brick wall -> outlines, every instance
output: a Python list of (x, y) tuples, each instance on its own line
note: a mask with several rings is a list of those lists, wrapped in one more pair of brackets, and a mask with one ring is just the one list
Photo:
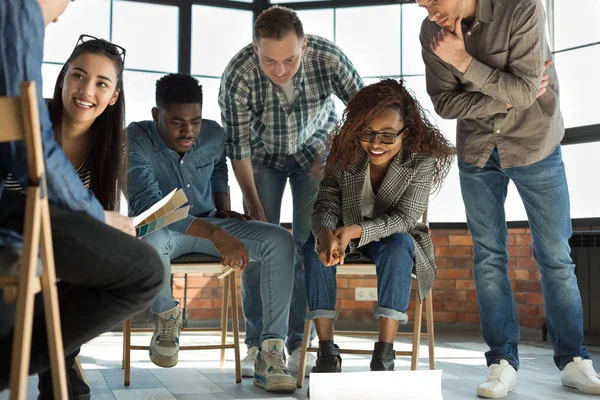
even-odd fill
[[(433, 295), (434, 318), (437, 323), (450, 323), (457, 322), (478, 324), (479, 318), (472, 272), (473, 264), (473, 246), (469, 232), (465, 230), (433, 230), (432, 235), (438, 269)], [(539, 270), (532, 256), (531, 237), (528, 229), (510, 229), (508, 242), (509, 248), (509, 276), (513, 289), (522, 326), (540, 328), (544, 321), (544, 313)], [(200, 320), (219, 320), (220, 312), (223, 283), (214, 276), (188, 275), (187, 300), (188, 318)], [(355, 300), (355, 288), (376, 287), (376, 280), (374, 276), (346, 276), (338, 277), (338, 292), (337, 307), (340, 320), (372, 320), (375, 302)], [(184, 275), (176, 275), (173, 279), (173, 291), (176, 298), (183, 302)], [(409, 318), (413, 318), (412, 303)], [(237, 278), (239, 300), (239, 274)]]

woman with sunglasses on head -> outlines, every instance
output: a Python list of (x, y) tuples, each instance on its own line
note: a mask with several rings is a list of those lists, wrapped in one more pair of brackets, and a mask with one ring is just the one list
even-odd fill
[(336, 317), (336, 266), (349, 259), (366, 258), (376, 263), (378, 304), (374, 311), (379, 323), (379, 340), (375, 343), (370, 368), (374, 371), (394, 370), (395, 353), (393, 345), (399, 323), (406, 324), (413, 268), (416, 272), (419, 296), (423, 299), (435, 280), (434, 253), (427, 226), (418, 222), (427, 206), (429, 193), (439, 189), (451, 166), (454, 150), (438, 129), (429, 122), (418, 102), (409, 94), (401, 81), (386, 79), (361, 89), (349, 103), (343, 118), (330, 140), (328, 157), (324, 166), (319, 166), (324, 174), (312, 216), (312, 233), (304, 248), (304, 263), (309, 312), (306, 317), (313, 319), (319, 339), (318, 357), (313, 372), (341, 372), (341, 360), (339, 348), (333, 341), (333, 328)]
[[(109, 42), (86, 35), (81, 35), (74, 50), (62, 69), (56, 81), (53, 97), (49, 102), (50, 115), (57, 141), (77, 171), (80, 178), (86, 187), (91, 189), (105, 210), (118, 211), (121, 192), (125, 193), (125, 169), (126, 141), (124, 120), (125, 108), (123, 85), (123, 77), (125, 49)], [(79, 376), (73, 366), (80, 349), (66, 357), (67, 377), (73, 400), (90, 399), (90, 388)], [(40, 373), (38, 386), (41, 400), (53, 399), (51, 371)]]

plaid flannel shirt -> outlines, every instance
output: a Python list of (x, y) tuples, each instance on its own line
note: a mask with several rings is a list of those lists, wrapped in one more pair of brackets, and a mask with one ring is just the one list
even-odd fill
[(293, 79), (294, 91), (292, 103), (288, 102), (283, 91), (266, 76), (259, 65), (259, 59), (251, 44), (243, 48), (230, 62), (223, 73), (219, 95), (222, 123), (226, 133), (226, 153), (233, 160), (251, 159), (273, 168), (282, 170), (287, 156), (292, 156), (304, 168), (311, 168), (316, 159), (324, 150), (327, 139), (337, 123), (337, 115), (332, 95), (336, 95), (346, 104), (364, 85), (356, 69), (338, 46), (322, 37), (307, 35), (307, 45), (299, 70)]

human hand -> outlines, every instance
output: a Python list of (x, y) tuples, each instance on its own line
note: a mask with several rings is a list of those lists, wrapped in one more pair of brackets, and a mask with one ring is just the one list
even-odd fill
[(131, 236), (136, 236), (135, 226), (132, 219), (117, 212), (113, 211), (104, 211), (105, 221), (106, 224)]
[(244, 244), (240, 240), (223, 229), (217, 229), (213, 235), (212, 241), (221, 256), (220, 259), (222, 265), (231, 267), (232, 268), (239, 268), (243, 271), (248, 264), (248, 258), (247, 251)]
[(457, 18), (455, 21), (454, 32), (452, 32), (446, 28), (442, 28), (440, 32), (433, 38), (430, 44), (432, 51), (445, 62), (454, 66), (460, 72), (465, 73), (472, 61), (472, 57), (467, 52), (465, 47), (464, 38), (461, 25), (461, 19)]
[[(542, 80), (541, 81), (539, 90), (537, 96), (536, 94), (536, 99), (540, 97), (542, 95), (547, 91), (547, 87), (549, 83), (548, 81), (549, 77), (547, 73), (545, 71), (542, 76)], [(544, 72), (553, 62), (553, 60), (549, 60), (544, 63)], [(513, 107), (513, 105), (509, 104), (507, 104), (507, 110)]]
[(329, 229), (324, 227), (318, 233), (318, 237), (319, 245), (318, 252), (320, 261), (325, 265), (323, 266), (329, 267), (338, 264), (340, 259), (340, 245), (339, 241), (333, 233)]
[(218, 218), (236, 218), (243, 221), (250, 220), (254, 220), (254, 218), (249, 215), (239, 213), (234, 211), (228, 210), (220, 210), (218, 211), (217, 211), (215, 216)]
[(248, 209), (249, 215), (252, 219), (259, 221), (265, 222), (269, 222), (266, 217), (262, 204), (258, 203), (253, 205), (248, 205)]
[(352, 225), (350, 226), (346, 226), (340, 227), (334, 230), (333, 235), (339, 240), (341, 252), (339, 264), (343, 265), (345, 256), (345, 251), (351, 239), (360, 238), (362, 232), (362, 228), (358, 225)]
[(544, 64), (544, 73), (543, 73), (539, 91), (537, 95), (536, 96), (537, 99), (547, 91), (547, 87), (549, 83), (548, 81), (549, 77), (547, 73), (545, 71), (553, 62), (552, 60), (547, 60)]

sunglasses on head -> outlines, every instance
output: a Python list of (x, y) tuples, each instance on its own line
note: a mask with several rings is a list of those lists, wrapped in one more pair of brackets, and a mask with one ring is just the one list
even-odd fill
[(103, 39), (100, 39), (90, 35), (83, 34), (80, 35), (78, 40), (76, 46), (77, 47), (84, 44), (104, 49), (105, 53), (121, 57), (123, 65), (124, 64), (126, 52), (126, 49), (116, 44), (107, 41)]

